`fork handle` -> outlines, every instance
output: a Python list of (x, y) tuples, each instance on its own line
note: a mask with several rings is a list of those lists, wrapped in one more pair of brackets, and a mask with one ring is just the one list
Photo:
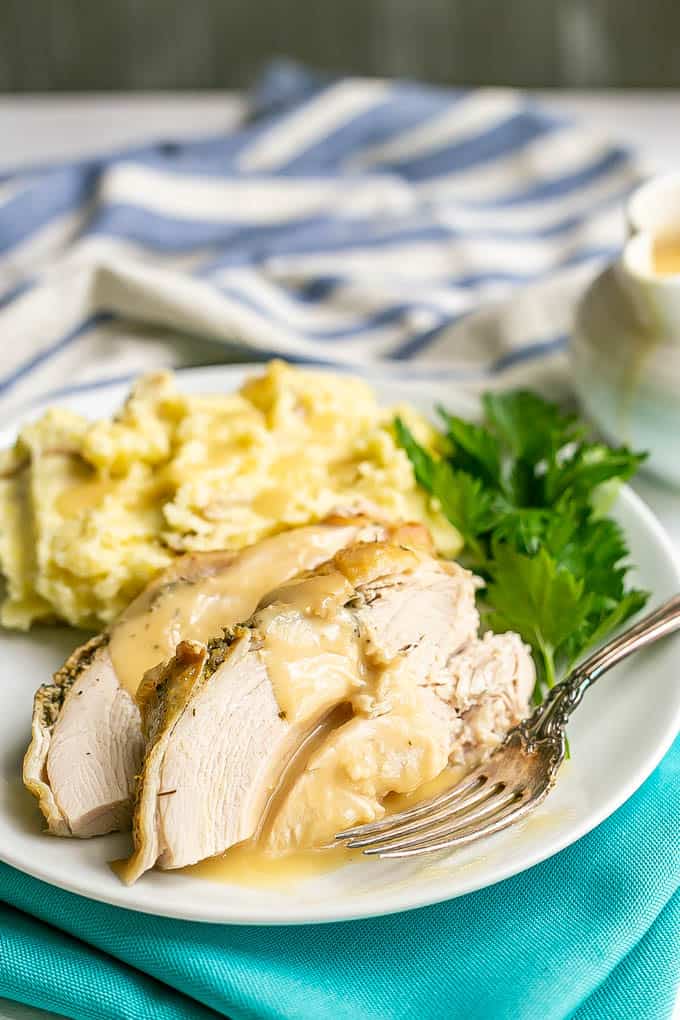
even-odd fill
[(529, 740), (539, 740), (545, 737), (553, 737), (557, 731), (562, 729), (592, 683), (614, 666), (634, 652), (680, 629), (680, 593), (676, 595), (648, 614), (635, 624), (599, 648), (552, 688), (544, 701), (521, 726)]

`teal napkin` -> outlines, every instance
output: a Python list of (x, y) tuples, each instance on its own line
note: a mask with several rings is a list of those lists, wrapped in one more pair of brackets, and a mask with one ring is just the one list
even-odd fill
[(51, 887), (0, 864), (0, 893), (6, 905), (0, 916), (0, 994), (81, 1020), (169, 1020), (227, 1015), (234, 1020), (293, 1018), (297, 1020), (381, 1020), (447, 1018), (458, 1020), (658, 1020), (670, 1016), (680, 969), (680, 738), (644, 786), (604, 824), (553, 858), (494, 887), (432, 907), (380, 919), (315, 926), (280, 928), (207, 925), (157, 918), (103, 905)]

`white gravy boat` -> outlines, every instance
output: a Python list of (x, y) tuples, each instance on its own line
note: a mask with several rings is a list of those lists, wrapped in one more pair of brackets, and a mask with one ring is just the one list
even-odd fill
[(660, 477), (680, 487), (680, 173), (652, 179), (635, 192), (627, 206), (628, 239), (619, 260), (604, 270), (589, 287), (578, 306), (570, 353), (574, 383), (586, 412), (613, 443), (626, 443), (649, 452), (648, 469)]

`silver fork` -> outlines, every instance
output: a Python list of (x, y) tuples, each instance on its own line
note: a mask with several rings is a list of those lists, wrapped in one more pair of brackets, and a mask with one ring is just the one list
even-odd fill
[(579, 705), (587, 689), (607, 671), (637, 650), (680, 628), (680, 598), (678, 594), (596, 651), (551, 690), (544, 702), (528, 718), (513, 729), (489, 759), (447, 791), (414, 807), (376, 822), (348, 829), (335, 836), (352, 848), (362, 848), (364, 854), (387, 858), (408, 857), (462, 846), (497, 832), (520, 820), (542, 802), (554, 785), (566, 748), (565, 726), (574, 709)]

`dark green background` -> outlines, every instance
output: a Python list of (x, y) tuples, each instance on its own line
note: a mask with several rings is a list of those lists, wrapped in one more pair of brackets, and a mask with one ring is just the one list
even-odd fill
[(365, 0), (0, 0), (0, 91), (208, 88), (232, 87), (247, 84), (267, 59), (284, 54), (330, 70), (419, 77), (442, 82), (561, 86), (680, 86), (680, 0)]

